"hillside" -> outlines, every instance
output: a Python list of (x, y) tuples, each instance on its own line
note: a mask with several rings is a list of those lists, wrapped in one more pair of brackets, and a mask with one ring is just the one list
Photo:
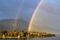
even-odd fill
[[(0, 30), (12, 30), (13, 28), (13, 24), (15, 23), (15, 19), (3, 19), (5, 20), (0, 20)], [(29, 23), (21, 19), (19, 19), (18, 22), (18, 27), (17, 25), (16, 30), (26, 30), (27, 28), (27, 24)]]

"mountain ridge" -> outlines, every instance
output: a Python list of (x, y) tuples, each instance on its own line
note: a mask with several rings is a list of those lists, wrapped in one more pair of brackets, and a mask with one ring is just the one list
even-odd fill
[[(13, 28), (13, 24), (17, 21), (14, 19), (3, 19), (5, 20), (0, 20), (0, 30), (12, 30)], [(16, 30), (26, 30), (27, 28), (28, 22), (24, 20), (20, 19), (18, 19), (18, 27), (17, 25)]]

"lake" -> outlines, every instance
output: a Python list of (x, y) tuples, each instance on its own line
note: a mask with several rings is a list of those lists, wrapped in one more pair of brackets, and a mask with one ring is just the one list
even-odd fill
[(40, 38), (33, 38), (25, 39), (27, 38), (15, 39), (0, 39), (1, 40), (60, 40), (60, 35), (55, 36), (57, 37), (52, 37)]

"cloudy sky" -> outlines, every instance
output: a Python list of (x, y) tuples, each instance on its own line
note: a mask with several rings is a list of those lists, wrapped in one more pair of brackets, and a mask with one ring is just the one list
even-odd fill
[[(43, 0), (43, 3), (40, 6), (34, 18), (34, 16), (33, 25), (32, 26), (37, 25), (35, 27), (31, 27), (31, 29), (35, 31), (35, 29), (32, 29), (36, 27), (37, 28), (36, 31), (38, 31), (38, 30), (41, 31), (42, 30), (42, 31), (46, 31), (46, 32), (59, 33), (60, 34), (60, 0)], [(37, 27), (39, 27), (37, 28)], [(40, 28), (38, 29), (38, 28)]]
[[(48, 32), (59, 33), (60, 35), (60, 0), (43, 0), (43, 2), (39, 8), (36, 14), (32, 23), (33, 24), (31, 28), (31, 32), (32, 30), (35, 31), (44, 31)], [(21, 0), (0, 0), (0, 20), (7, 19), (15, 19), (18, 13), (20, 15), (17, 17), (26, 21), (30, 21), (29, 20), (35, 8), (39, 1), (40, 0), (23, 0), (25, 1)], [(21, 9), (21, 10), (20, 11), (20, 9)], [(37, 29), (34, 29), (35, 28)]]
[(11, 19), (16, 18), (17, 14), (19, 14), (18, 18), (20, 18), (28, 21), (30, 17), (31, 16), (33, 11), (37, 4), (39, 0), (0, 0), (0, 20), (5, 19)]

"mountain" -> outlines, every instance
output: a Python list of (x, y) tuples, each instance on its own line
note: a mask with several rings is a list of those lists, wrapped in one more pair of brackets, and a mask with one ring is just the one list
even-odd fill
[[(3, 19), (5, 20), (0, 20), (0, 30), (13, 30), (14, 26), (14, 25), (16, 21), (15, 19)], [(17, 25), (16, 30), (26, 30), (27, 28), (28, 22), (21, 19), (18, 19), (18, 27)]]

